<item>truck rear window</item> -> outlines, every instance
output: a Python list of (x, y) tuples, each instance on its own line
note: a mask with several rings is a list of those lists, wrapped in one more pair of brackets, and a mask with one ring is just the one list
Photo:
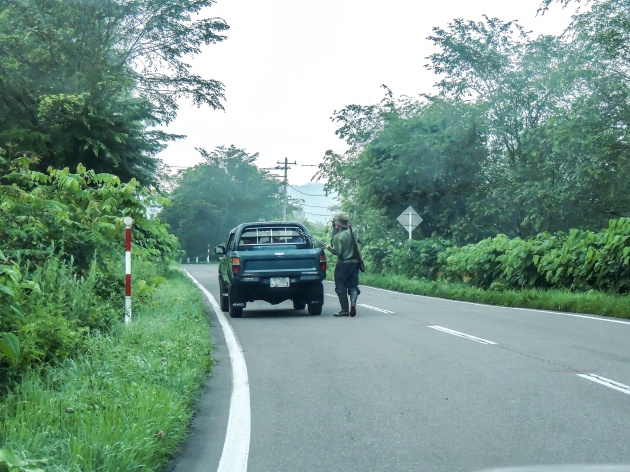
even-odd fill
[(239, 249), (244, 250), (252, 249), (255, 246), (261, 246), (294, 245), (298, 248), (302, 245), (307, 245), (308, 241), (300, 232), (300, 230), (294, 227), (256, 227), (254, 228), (247, 228), (242, 232), (239, 244)]

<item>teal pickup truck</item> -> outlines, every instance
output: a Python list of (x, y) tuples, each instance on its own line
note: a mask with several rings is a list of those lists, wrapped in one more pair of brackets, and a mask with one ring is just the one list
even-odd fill
[(308, 314), (320, 316), (324, 301), (323, 282), (326, 276), (327, 261), (323, 249), (315, 247), (307, 230), (302, 224), (295, 222), (253, 222), (239, 225), (230, 232), (226, 243), (215, 247), (215, 253), (221, 255), (218, 275), (220, 303), (222, 311), (229, 312), (231, 317), (241, 317), (248, 301), (262, 300), (275, 305), (287, 300), (292, 300), (294, 309), (299, 310), (307, 308)]

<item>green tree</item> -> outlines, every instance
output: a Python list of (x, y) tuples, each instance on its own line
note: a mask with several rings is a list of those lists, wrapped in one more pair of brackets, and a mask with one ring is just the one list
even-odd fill
[(0, 5), (0, 142), (16, 144), (19, 151), (34, 151), (41, 157), (39, 166), (42, 170), (49, 166), (75, 168), (78, 162), (98, 172), (113, 172), (126, 181), (133, 176), (145, 183), (157, 183), (158, 162), (153, 158), (169, 140), (179, 137), (152, 130), (157, 125), (172, 120), (176, 114), (178, 97), (189, 97), (195, 104), (221, 108), (223, 84), (192, 74), (187, 59), (201, 52), (201, 47), (226, 39), (220, 33), (228, 28), (223, 20), (198, 15), (213, 4), (213, 0), (9, 0)]
[(331, 120), (340, 125), (335, 133), (339, 138), (345, 140), (350, 148), (341, 155), (331, 150), (326, 151), (323, 161), (319, 166), (316, 178), (326, 180), (325, 189), (336, 192), (342, 197), (349, 198), (353, 195), (357, 187), (355, 182), (349, 179), (358, 157), (385, 127), (389, 120), (414, 116), (420, 106), (418, 102), (405, 97), (395, 98), (392, 92), (386, 85), (382, 85), (385, 95), (379, 104), (366, 106), (355, 104), (349, 105), (338, 111), (335, 111)]
[(625, 192), (618, 192), (627, 180), (627, 157), (619, 149), (626, 140), (624, 128), (617, 125), (628, 121), (621, 111), (627, 108), (627, 79), (606, 57), (612, 57), (596, 45), (581, 28), (597, 22), (591, 19), (574, 22), (575, 36), (569, 40), (542, 36), (533, 40), (516, 24), (486, 18), (482, 23), (456, 21), (446, 30), (436, 28), (432, 39), (443, 50), (431, 56), (430, 68), (444, 76), (438, 85), (444, 96), (473, 99), (486, 117), (490, 158), (484, 167), (483, 192), (487, 197), (477, 201), (477, 215), (481, 215), (500, 232), (513, 236), (528, 237), (543, 231), (567, 230), (573, 227), (596, 228), (606, 223), (610, 217), (622, 215), (629, 207)]
[(393, 218), (410, 203), (423, 214), (423, 235), (434, 234), (468, 242), (502, 233), (514, 237), (526, 238), (544, 231), (567, 231), (572, 228), (597, 229), (611, 218), (630, 214), (630, 196), (626, 190), (630, 170), (628, 136), (629, 102), (627, 50), (618, 50), (628, 39), (628, 2), (593, 2), (593, 10), (576, 16), (569, 30), (561, 37), (541, 36), (533, 39), (519, 24), (486, 17), (480, 22), (456, 20), (444, 28), (435, 28), (431, 38), (439, 50), (430, 56), (427, 67), (440, 75), (437, 97), (425, 97), (426, 104), (394, 98), (389, 90), (381, 104), (370, 106), (350, 105), (332, 118), (341, 125), (336, 133), (351, 146), (343, 155), (327, 151), (319, 174), (328, 179), (328, 186), (344, 197), (342, 207), (351, 214), (381, 222), (374, 236), (390, 239)]
[[(593, 230), (606, 225), (608, 219), (630, 215), (630, 197), (626, 189), (630, 173), (630, 148), (628, 130), (630, 122), (630, 78), (628, 74), (630, 37), (630, 1), (586, 1), (591, 8), (574, 15), (573, 21), (564, 35), (571, 46), (566, 64), (574, 74), (570, 90), (570, 97), (541, 131), (539, 138), (546, 148), (563, 166), (564, 184), (578, 204), (566, 204), (564, 211), (573, 214), (573, 227)], [(565, 66), (565, 77), (570, 75), (569, 68)]]
[(399, 237), (403, 234), (395, 219), (409, 204), (422, 214), (424, 220), (416, 235), (437, 235), (467, 240), (476, 236), (481, 226), (470, 212), (470, 202), (475, 200), (475, 194), (482, 183), (482, 166), (487, 157), (483, 118), (474, 106), (460, 101), (426, 96), (424, 102), (413, 101), (405, 97), (395, 100), (388, 89), (386, 95), (378, 106), (362, 107), (354, 105), (339, 112), (334, 119), (343, 124), (337, 133), (347, 139), (352, 149), (343, 155), (328, 152), (320, 169), (320, 175), (328, 177), (327, 187), (338, 192), (344, 197), (342, 206), (363, 229), (366, 241)]
[(228, 233), (232, 228), (243, 222), (263, 220), (280, 220), (282, 216), (283, 201), (284, 197), (281, 184), (278, 180), (267, 172), (258, 168), (255, 164), (258, 154), (249, 154), (245, 151), (234, 146), (226, 147), (221, 146), (210, 152), (199, 149), (204, 161), (193, 168), (185, 170), (178, 176), (175, 187), (170, 194), (171, 204), (163, 209), (160, 217), (171, 226), (171, 230), (179, 239), (183, 248), (191, 256), (201, 256), (207, 253), (207, 247), (225, 241)]
[(392, 224), (397, 225), (396, 218), (408, 205), (412, 205), (425, 219), (418, 231), (426, 237), (434, 235), (467, 239), (475, 236), (475, 218), (469, 214), (469, 203), (473, 200), (482, 176), (481, 168), (486, 158), (486, 147), (474, 106), (437, 99), (432, 99), (423, 106), (415, 117), (390, 120), (382, 131), (359, 156), (354, 171), (354, 179), (357, 184), (356, 201), (366, 204), (372, 208), (382, 209)]
[(389, 209), (373, 207), (356, 197), (361, 188), (356, 176), (359, 172), (358, 163), (360, 156), (370, 144), (385, 128), (390, 121), (403, 119), (414, 116), (421, 107), (420, 103), (405, 96), (396, 98), (393, 93), (386, 85), (381, 85), (386, 94), (378, 104), (365, 106), (356, 104), (349, 105), (334, 113), (332, 121), (339, 124), (336, 134), (350, 146), (342, 155), (331, 150), (326, 151), (315, 178), (325, 180), (325, 190), (337, 193), (341, 198), (341, 209), (348, 213), (356, 227), (360, 230), (365, 241), (383, 238), (388, 239), (397, 232), (387, 214)]

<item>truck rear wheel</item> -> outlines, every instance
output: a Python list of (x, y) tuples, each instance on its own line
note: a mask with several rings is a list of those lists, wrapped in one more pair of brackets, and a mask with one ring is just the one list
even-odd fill
[(220, 278), (219, 279), (219, 297), (220, 309), (224, 312), (228, 312), (229, 310), (229, 301), (228, 296), (224, 294), (226, 290), (224, 285)]
[(308, 311), (309, 315), (321, 315), (324, 302), (324, 296), (323, 283), (319, 282), (311, 286), (309, 292), (309, 296)]
[(238, 302), (235, 289), (231, 287), (228, 292), (228, 297), (229, 313), (230, 317), (235, 318), (241, 318), (243, 311), (243, 307), (237, 307), (233, 306), (233, 302)]
[(322, 311), (322, 307), (323, 308), (321, 304), (308, 304), (308, 314), (311, 315), (321, 315)]

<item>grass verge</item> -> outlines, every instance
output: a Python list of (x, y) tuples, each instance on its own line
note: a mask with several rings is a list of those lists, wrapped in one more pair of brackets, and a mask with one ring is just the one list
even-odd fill
[(403, 276), (391, 275), (361, 274), (360, 278), (361, 284), (408, 293), (448, 299), (502, 306), (538, 309), (608, 316), (630, 319), (630, 296), (617, 296), (595, 291), (580, 293), (556, 290), (544, 290), (526, 289), (517, 291), (511, 290), (485, 290), (461, 284), (455, 284), (417, 279), (411, 279)]
[[(133, 312), (134, 318), (132, 325), (118, 325), (111, 334), (92, 337), (86, 354), (55, 366), (29, 372), (16, 387), (0, 400), (0, 470), (29, 470), (45, 463), (45, 471), (153, 471), (162, 469), (185, 437), (196, 399), (211, 368), (209, 324), (201, 298), (188, 279), (178, 270), (170, 270), (164, 283), (152, 291), (144, 291), (142, 307)], [(10, 460), (16, 462), (23, 461), (23, 467), (10, 469)]]

